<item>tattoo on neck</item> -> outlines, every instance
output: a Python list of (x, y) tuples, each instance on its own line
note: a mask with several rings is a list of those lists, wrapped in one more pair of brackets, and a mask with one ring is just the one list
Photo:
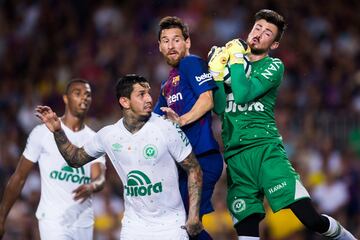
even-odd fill
[(143, 121), (129, 118), (124, 118), (124, 120), (123, 122), (125, 127), (129, 132), (134, 133), (135, 133), (141, 129), (147, 121)]

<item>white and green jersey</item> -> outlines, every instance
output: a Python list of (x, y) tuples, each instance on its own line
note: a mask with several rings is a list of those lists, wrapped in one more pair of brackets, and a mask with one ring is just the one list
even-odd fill
[[(76, 169), (68, 166), (59, 151), (55, 142), (53, 135), (43, 123), (34, 128), (28, 137), (26, 147), (23, 153), (24, 157), (34, 163), (38, 163), (41, 177), (41, 196), (36, 215), (38, 219), (55, 220), (70, 226), (81, 227), (87, 227), (92, 225), (94, 221), (93, 216), (92, 201), (91, 197), (82, 203), (73, 200), (73, 195), (72, 191), (81, 185), (91, 182), (91, 164), (98, 162), (105, 164), (105, 158), (101, 157), (93, 162)], [(80, 147), (89, 139), (96, 133), (86, 126), (78, 132), (74, 132), (63, 124), (61, 125), (70, 141), (77, 146)]]
[(131, 231), (145, 233), (157, 232), (179, 227), (185, 223), (186, 216), (179, 190), (176, 162), (181, 162), (191, 153), (192, 149), (188, 139), (178, 126), (162, 118), (153, 113), (147, 123), (137, 132), (133, 134), (128, 131), (124, 126), (122, 119), (112, 125), (106, 126), (98, 132), (93, 140), (87, 143), (84, 147), (85, 151), (91, 156), (96, 157), (106, 153), (109, 157), (124, 185), (125, 214), (122, 222), (123, 228)]

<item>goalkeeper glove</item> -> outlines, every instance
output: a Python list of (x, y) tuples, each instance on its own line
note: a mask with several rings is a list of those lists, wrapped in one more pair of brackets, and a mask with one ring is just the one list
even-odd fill
[(223, 81), (224, 79), (224, 70), (229, 58), (229, 55), (224, 47), (221, 47), (213, 46), (209, 52), (208, 55), (208, 59), (209, 59), (208, 63), (209, 71), (212, 75), (215, 81)]
[(244, 56), (248, 54), (251, 51), (246, 42), (240, 39), (234, 39), (230, 41), (225, 45), (225, 46), (228, 53), (230, 57), (229, 63), (230, 65), (235, 64), (244, 64)]

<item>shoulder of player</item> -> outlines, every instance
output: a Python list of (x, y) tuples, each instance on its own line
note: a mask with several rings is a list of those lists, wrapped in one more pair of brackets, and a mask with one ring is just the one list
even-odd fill
[(39, 124), (34, 127), (30, 133), (32, 135), (37, 135), (44, 136), (44, 134), (52, 134), (50, 130), (48, 129), (44, 123), (40, 124)]
[(285, 67), (284, 66), (284, 65), (281, 59), (272, 57), (268, 57), (267, 62), (269, 65), (272, 64), (276, 66), (276, 67), (280, 69)]
[(153, 125), (153, 126), (150, 127), (157, 128), (160, 132), (164, 132), (166, 128), (176, 128), (176, 126), (177, 124), (167, 119), (165, 119), (161, 116), (155, 113), (152, 113), (152, 117), (150, 118), (149, 123)]
[(119, 125), (122, 120), (122, 118), (116, 122), (112, 124), (107, 125), (101, 128), (96, 132), (94, 132), (94, 135), (97, 135), (101, 137), (102, 138), (106, 138), (107, 135), (108, 137), (108, 135), (113, 133), (117, 131), (118, 128), (119, 130)]
[(179, 64), (179, 68), (185, 67), (189, 65), (196, 64), (204, 64), (205, 61), (200, 57), (196, 55), (190, 55), (186, 56), (181, 60)]

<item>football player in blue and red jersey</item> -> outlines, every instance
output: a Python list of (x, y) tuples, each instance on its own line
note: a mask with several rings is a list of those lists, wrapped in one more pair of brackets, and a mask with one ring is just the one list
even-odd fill
[[(188, 28), (179, 17), (163, 17), (160, 22), (158, 35), (159, 49), (167, 62), (171, 67), (168, 78), (163, 81), (161, 85), (161, 92), (157, 103), (154, 109), (155, 113), (163, 115), (176, 122), (177, 122), (188, 138), (192, 146), (203, 172), (203, 180), (202, 197), (200, 209), (200, 215), (202, 216), (213, 211), (211, 200), (215, 185), (221, 175), (223, 167), (223, 159), (219, 150), (219, 146), (214, 137), (211, 126), (212, 122), (211, 110), (213, 107), (213, 91), (217, 87), (208, 70), (207, 64), (204, 60), (197, 56), (191, 55), (189, 51), (191, 44)], [(188, 186), (186, 174), (183, 170), (179, 169), (179, 182), (180, 190), (185, 207), (188, 212), (189, 206), (188, 192), (187, 190)], [(212, 239), (206, 231), (204, 231), (194, 239)]]

